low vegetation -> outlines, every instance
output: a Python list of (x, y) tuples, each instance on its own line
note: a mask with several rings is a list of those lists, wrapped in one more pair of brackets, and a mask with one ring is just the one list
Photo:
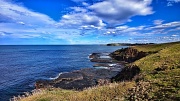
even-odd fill
[(174, 100), (175, 101), (180, 101), (180, 46), (180, 42), (174, 42), (176, 43), (158, 44), (154, 44), (137, 46), (131, 47), (134, 49), (138, 49), (136, 50), (146, 52), (148, 53), (148, 55), (128, 65), (133, 65), (138, 67), (140, 70), (139, 74), (138, 74), (132, 79), (128, 81), (123, 81), (102, 86), (98, 86), (86, 89), (87, 90), (80, 91), (68, 90), (64, 90), (56, 88), (46, 89), (43, 90), (39, 93), (35, 93), (31, 96), (21, 99), (23, 101), (112, 101), (133, 100), (151, 100), (170, 101)]
[(133, 87), (135, 84), (135, 82), (122, 82), (120, 83), (113, 83), (108, 85), (100, 86), (89, 88), (85, 90), (81, 91), (65, 90), (56, 88), (46, 89), (43, 90), (39, 93), (34, 93), (33, 96), (30, 96), (26, 98), (21, 99), (21, 101), (114, 101), (124, 100), (124, 96), (127, 95), (128, 92), (127, 92), (129, 88)]
[(143, 80), (144, 81), (149, 82), (151, 85), (151, 89), (148, 95), (150, 96), (148, 97), (154, 100), (156, 99), (161, 100), (180, 100), (180, 58), (180, 43), (168, 43), (170, 44), (155, 45), (151, 45), (146, 47), (146, 48), (139, 46), (134, 48), (148, 52), (148, 50), (150, 50), (158, 53), (152, 54), (141, 59), (133, 63), (136, 65), (141, 69), (141, 74), (140, 74)]

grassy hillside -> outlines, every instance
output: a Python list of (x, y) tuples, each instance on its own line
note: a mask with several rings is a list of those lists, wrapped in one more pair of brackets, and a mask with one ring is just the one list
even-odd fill
[(140, 74), (134, 77), (133, 81), (128, 81), (116, 83), (109, 84), (109, 85), (93, 87), (82, 91), (65, 90), (59, 89), (47, 89), (43, 90), (39, 93), (36, 93), (26, 98), (22, 99), (22, 101), (112, 101), (133, 100), (155, 100), (170, 101), (175, 100), (173, 101), (180, 100), (180, 47), (180, 42), (175, 42), (177, 43), (160, 44), (156, 45), (149, 45), (137, 46), (131, 47), (140, 51), (151, 53), (149, 55), (136, 61), (130, 64), (136, 65), (141, 69)]
[(141, 46), (135, 47), (134, 48), (148, 52), (149, 50), (153, 51), (157, 51), (157, 53), (149, 55), (133, 63), (136, 64), (141, 70), (141, 76), (143, 77), (143, 81), (147, 81), (150, 82), (151, 86), (151, 90), (149, 93), (149, 97), (153, 98), (151, 99), (168, 100), (180, 100), (180, 58), (180, 43), (174, 43), (170, 44), (156, 45), (147, 46), (146, 48)]
[(157, 52), (163, 49), (168, 48), (174, 45), (179, 44), (180, 44), (180, 42), (171, 42), (173, 43), (168, 43), (158, 44), (154, 44), (144, 45), (134, 46), (133, 48), (140, 50), (138, 51), (149, 52)]

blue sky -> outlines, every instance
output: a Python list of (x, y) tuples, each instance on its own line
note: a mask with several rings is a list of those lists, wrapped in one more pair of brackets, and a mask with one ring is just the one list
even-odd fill
[(0, 45), (10, 45), (41, 44), (93, 44), (120, 43), (147, 43), (151, 42), (160, 43), (169, 42), (180, 41), (180, 0), (0, 0)]

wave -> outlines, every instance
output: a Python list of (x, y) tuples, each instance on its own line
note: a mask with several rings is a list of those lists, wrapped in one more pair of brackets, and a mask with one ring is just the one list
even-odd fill
[(61, 75), (65, 73), (69, 73), (67, 72), (60, 72), (57, 76), (53, 78), (52, 77), (48, 78), (51, 80), (55, 80), (56, 79)]
[(93, 68), (100, 69), (109, 69), (109, 67), (99, 66), (100, 67), (95, 67)]

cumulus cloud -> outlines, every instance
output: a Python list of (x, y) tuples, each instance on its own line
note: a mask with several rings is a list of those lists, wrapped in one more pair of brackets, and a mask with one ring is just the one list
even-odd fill
[(24, 22), (28, 24), (28, 23), (31, 24), (51, 24), (55, 23), (54, 20), (53, 20), (49, 17), (46, 15), (40, 13), (34, 12), (31, 11), (24, 7), (13, 4), (11, 2), (7, 2), (3, 0), (0, 0), (0, 15), (3, 16), (6, 21), (9, 21), (6, 19), (9, 19), (15, 22)]
[[(157, 20), (153, 21), (154, 25), (153, 23), (151, 27), (145, 25), (141, 26), (135, 26), (133, 27), (121, 24), (132, 20), (130, 18), (137, 15), (144, 16), (148, 15), (153, 13), (152, 8), (150, 7), (152, 0), (92, 0), (93, 4), (86, 0), (71, 0), (75, 2), (82, 3), (81, 8), (80, 6), (74, 7), (70, 7), (71, 11), (63, 15), (59, 21), (55, 21), (47, 15), (29, 10), (28, 8), (4, 0), (0, 0), (0, 37), (26, 38), (41, 38), (51, 40), (60, 40), (60, 39), (68, 41), (71, 43), (81, 43), (85, 42), (89, 43), (93, 41), (85, 41), (89, 36), (95, 38), (91, 40), (97, 40), (92, 42), (105, 43), (104, 38), (114, 42), (119, 42), (119, 39), (123, 37), (123, 42), (127, 42), (127, 40), (132, 41), (134, 40), (138, 42), (142, 42), (142, 41), (146, 42), (148, 40), (153, 40), (150, 38), (143, 38), (149, 36), (156, 34), (164, 34), (168, 32), (173, 32), (170, 37), (174, 40), (179, 38), (177, 31), (179, 31), (180, 26), (180, 22), (176, 21), (167, 23), (164, 23), (163, 20)], [(125, 37), (127, 36), (131, 36), (131, 39)]]
[[(150, 6), (152, 0), (93, 0), (94, 3), (89, 3), (84, 1), (86, 0), (84, 0), (83, 1), (83, 5), (85, 5), (85, 7), (71, 7), (71, 8), (73, 11), (68, 14), (64, 15), (60, 21), (59, 25), (64, 25), (71, 26), (69, 25), (75, 26), (76, 24), (76, 27), (81, 25), (92, 26), (98, 27), (98, 28), (106, 26), (109, 27), (113, 27), (118, 24), (121, 24), (132, 20), (129, 19), (133, 16), (138, 15), (145, 16), (153, 13), (152, 9)], [(82, 0), (73, 0), (74, 2), (78, 2), (82, 1)]]
[[(53, 20), (53, 19), (48, 16), (44, 14), (32, 11), (21, 5), (18, 5), (11, 2), (8, 2), (4, 0), (0, 0), (0, 36), (14, 38), (47, 38), (51, 40), (52, 39), (63, 39), (68, 40), (77, 36), (81, 33), (73, 33), (75, 32), (70, 29), (66, 30), (61, 28), (57, 28), (57, 24), (60, 23)], [(75, 9), (79, 12), (78, 8), (73, 8), (71, 9)], [(7, 33), (12, 33), (10, 34)]]
[(69, 28), (80, 28), (82, 26), (93, 26), (98, 28), (106, 26), (105, 25), (102, 21), (102, 20), (97, 17), (90, 14), (82, 13), (75, 13), (73, 14), (69, 14), (62, 16), (62, 18), (60, 22), (59, 21), (59, 26), (65, 26)]
[(68, 14), (63, 15), (61, 20), (60, 21), (57, 25), (57, 26), (62, 27), (73, 28), (79, 29), (80, 28), (87, 28), (88, 26), (89, 30), (91, 27), (92, 29), (97, 28), (101, 28), (105, 26), (107, 24), (103, 23), (102, 19), (101, 19), (93, 14), (93, 13), (88, 11), (88, 9), (81, 7), (71, 7), (72, 10), (73, 11)]
[(153, 13), (152, 8), (151, 9), (150, 5), (152, 1), (153, 0), (104, 0), (106, 1), (99, 2), (94, 4), (88, 7), (95, 13), (95, 15), (99, 17), (103, 20), (112, 25), (122, 23), (126, 21), (131, 17), (137, 15), (139, 15), (143, 16), (148, 15)]

